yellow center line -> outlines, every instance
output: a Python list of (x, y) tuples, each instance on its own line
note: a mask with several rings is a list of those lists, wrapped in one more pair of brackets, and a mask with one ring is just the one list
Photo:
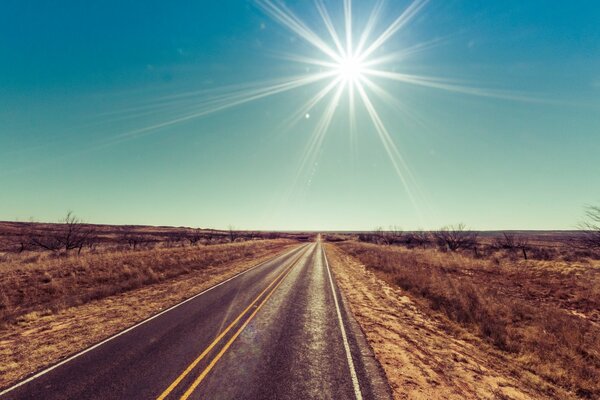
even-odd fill
[(162, 400), (166, 398), (179, 384), (196, 366), (224, 337), (258, 301), (278, 279), (289, 271), (299, 260), (304, 254), (304, 252), (292, 261), (291, 265), (282, 271), (237, 317), (234, 321), (229, 324), (226, 329), (222, 331), (208, 347), (188, 366), (156, 400)]
[(187, 400), (197, 387), (225, 353), (249, 323), (282, 283), (291, 271), (292, 267), (297, 264), (298, 259), (292, 266), (286, 270), (285, 274), (282, 278), (265, 297), (243, 324), (229, 340), (209, 364), (196, 379), (181, 397), (180, 400)]

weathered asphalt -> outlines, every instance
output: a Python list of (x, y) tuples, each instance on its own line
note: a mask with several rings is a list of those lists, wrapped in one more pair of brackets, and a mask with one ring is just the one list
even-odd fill
[(0, 399), (156, 399), (160, 397), (167, 399), (390, 399), (390, 392), (382, 372), (356, 323), (352, 318), (338, 289), (330, 278), (325, 253), (319, 241), (298, 247), (196, 297), (79, 356), (4, 393)]

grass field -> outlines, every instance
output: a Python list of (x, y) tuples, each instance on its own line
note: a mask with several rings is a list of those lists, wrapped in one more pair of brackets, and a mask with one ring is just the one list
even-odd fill
[(9, 322), (33, 311), (52, 312), (68, 307), (82, 304), (148, 285), (165, 281), (203, 269), (209, 266), (220, 266), (236, 260), (253, 257), (262, 252), (281, 248), (282, 244), (289, 243), (285, 239), (275, 240), (254, 241), (208, 246), (168, 248), (158, 248), (124, 251), (103, 251), (57, 256), (52, 253), (27, 253), (8, 256), (0, 265), (0, 321)]
[[(219, 240), (211, 240), (211, 244), (175, 243), (163, 240), (148, 241), (134, 250), (131, 245), (106, 240), (82, 251), (13, 251), (0, 253), (0, 387), (5, 387), (29, 374), (87, 347), (203, 290), (297, 245), (298, 241), (287, 238), (240, 240), (229, 242), (224, 236)], [(155, 231), (146, 234), (161, 238)]]
[(383, 280), (402, 289), (425, 310), (448, 320), (448, 326), (456, 325), (477, 335), (524, 367), (546, 380), (583, 398), (600, 398), (600, 260), (555, 244), (551, 236), (539, 240), (547, 247), (534, 249), (526, 261), (519, 253), (497, 250), (461, 251), (455, 252), (443, 251), (438, 248), (412, 248), (364, 243), (353, 240), (336, 242), (337, 247), (363, 264)]

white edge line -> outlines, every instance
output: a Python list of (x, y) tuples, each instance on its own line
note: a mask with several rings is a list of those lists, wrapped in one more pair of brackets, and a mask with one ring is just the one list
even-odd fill
[(352, 381), (354, 390), (355, 396), (357, 400), (362, 400), (362, 395), (359, 384), (358, 378), (352, 357), (350, 347), (347, 336), (342, 317), (331, 273), (326, 253), (319, 241), (320, 246), (325, 262), (326, 267), (328, 274), (337, 314), (342, 337)]
[(0, 397), (14, 390), (23, 385), (28, 383), (69, 362), (81, 356), (124, 334), (129, 332), (146, 323), (182, 305), (240, 276), (268, 263), (284, 257), (306, 246), (305, 245), (293, 249), (285, 253), (270, 259), (266, 260), (219, 283), (206, 289), (201, 292), (170, 307), (138, 323), (79, 352), (65, 359), (54, 365), (43, 370), (20, 382), (0, 392)]

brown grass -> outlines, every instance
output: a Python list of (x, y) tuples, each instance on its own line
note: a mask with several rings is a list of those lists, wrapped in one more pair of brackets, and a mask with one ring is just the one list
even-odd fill
[(598, 261), (577, 262), (557, 261), (518, 261), (498, 254), (486, 259), (478, 259), (466, 254), (443, 253), (432, 249), (409, 249), (352, 242), (344, 242), (336, 245), (360, 261), (380, 277), (410, 293), (422, 306), (475, 333), (537, 375), (584, 398), (600, 398), (600, 269)]
[(133, 251), (111, 251), (91, 252), (78, 256), (74, 253), (70, 255), (59, 255), (35, 252), (5, 255), (0, 265), (0, 323), (8, 323), (35, 311), (54, 312), (72, 306), (83, 304), (144, 286), (168, 280), (210, 267), (223, 266), (230, 262), (278, 250), (292, 242), (288, 240), (265, 240), (208, 246), (172, 248), (157, 248)]
[[(189, 248), (176, 250), (195, 253), (195, 257), (202, 259), (202, 252), (211, 255), (213, 249), (224, 254), (229, 253), (243, 257), (224, 263), (213, 263), (202, 268), (193, 268), (191, 272), (157, 283), (148, 285), (76, 306), (53, 310), (45, 308), (24, 314), (6, 324), (0, 330), (0, 388), (6, 387), (31, 373), (60, 360), (192, 296), (249, 268), (274, 257), (277, 253), (281, 253), (294, 246), (297, 242), (281, 240), (214, 246), (207, 248)], [(242, 245), (252, 247), (243, 251)]]

